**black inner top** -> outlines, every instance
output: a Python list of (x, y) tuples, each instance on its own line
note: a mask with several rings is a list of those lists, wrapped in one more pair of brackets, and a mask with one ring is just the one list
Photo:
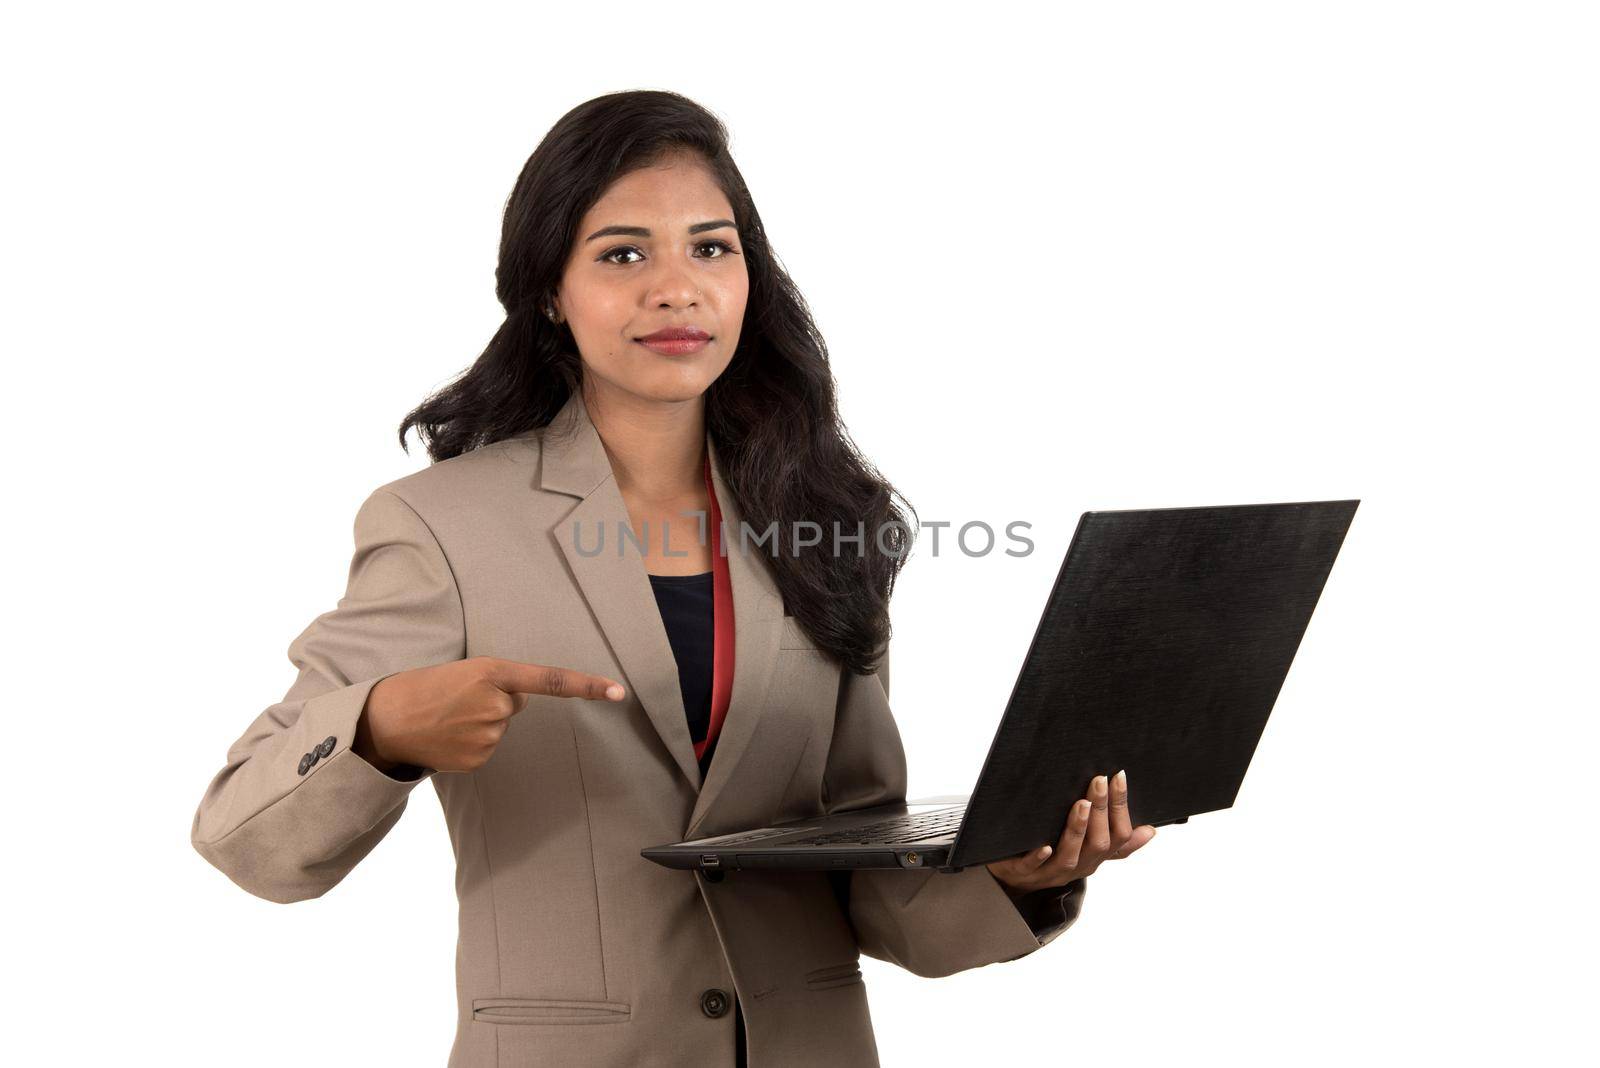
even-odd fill
[[(714, 665), (714, 598), (713, 571), (679, 576), (653, 574), (649, 577), (679, 671), (680, 686), (692, 741), (697, 744), (705, 739), (709, 727)], [(699, 761), (703, 779), (715, 748), (714, 742)]]

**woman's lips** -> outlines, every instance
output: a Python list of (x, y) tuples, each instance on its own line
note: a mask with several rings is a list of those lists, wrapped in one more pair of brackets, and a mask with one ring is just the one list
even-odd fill
[(687, 355), (698, 351), (709, 343), (710, 338), (665, 338), (659, 339), (648, 338), (638, 339), (638, 343), (642, 344), (663, 355)]

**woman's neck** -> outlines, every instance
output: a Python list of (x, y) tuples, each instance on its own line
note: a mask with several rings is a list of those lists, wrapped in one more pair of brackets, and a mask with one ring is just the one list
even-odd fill
[(600, 436), (621, 492), (641, 502), (671, 502), (702, 492), (705, 430), (703, 394), (682, 402), (650, 401), (584, 381), (584, 402), (590, 418)]

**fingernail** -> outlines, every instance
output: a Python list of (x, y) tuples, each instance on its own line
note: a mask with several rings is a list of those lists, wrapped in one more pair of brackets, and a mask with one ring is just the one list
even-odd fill
[(1086, 799), (1077, 802), (1077, 806), (1078, 814), (1085, 819), (1089, 816), (1092, 809), (1092, 803)]
[(623, 698), (624, 694), (624, 690), (622, 686), (617, 684), (613, 684), (606, 689), (606, 696), (612, 700), (619, 700)]
[(1107, 779), (1105, 775), (1095, 776), (1094, 783), (1094, 787), (1097, 794), (1102, 794), (1106, 792), (1107, 788)]
[(1052, 852), (1052, 848), (1048, 845), (1040, 847), (1039, 854), (1042, 859), (1048, 859)]
[(1116, 781), (1119, 788), (1126, 789), (1126, 775), (1125, 770), (1119, 770), (1119, 771), (1116, 775)]

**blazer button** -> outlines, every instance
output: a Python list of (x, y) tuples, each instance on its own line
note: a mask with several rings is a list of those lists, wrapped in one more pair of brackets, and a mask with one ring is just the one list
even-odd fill
[(708, 1017), (717, 1018), (726, 1014), (730, 1005), (729, 995), (724, 990), (717, 988), (710, 988), (703, 992), (700, 1000), (702, 1012)]
[(326, 738), (316, 747), (319, 757), (325, 757), (331, 754), (336, 744), (336, 739), (333, 735)]
[(315, 757), (310, 753), (306, 753), (302, 757), (299, 763), (298, 770), (299, 775), (304, 776), (315, 762)]

